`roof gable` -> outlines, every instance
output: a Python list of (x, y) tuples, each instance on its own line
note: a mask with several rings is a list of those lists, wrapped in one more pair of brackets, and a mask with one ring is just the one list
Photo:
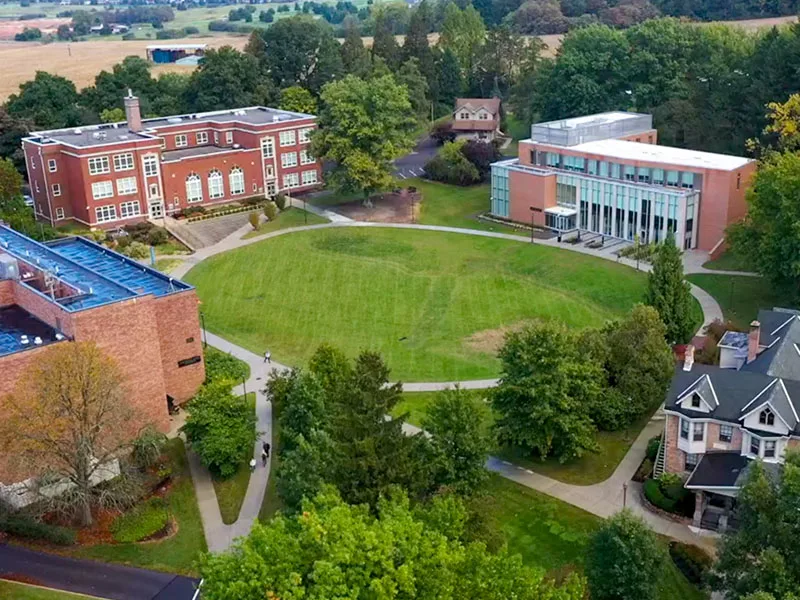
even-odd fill
[(708, 407), (709, 411), (712, 411), (719, 406), (719, 401), (710, 377), (708, 374), (703, 374), (679, 395), (676, 402), (681, 405), (685, 400), (689, 399), (696, 393)]
[(493, 115), (497, 115), (500, 108), (501, 100), (495, 97), (495, 98), (484, 99), (480, 98), (456, 98), (454, 113), (462, 109), (466, 109), (471, 112), (475, 112), (482, 108), (486, 110)]

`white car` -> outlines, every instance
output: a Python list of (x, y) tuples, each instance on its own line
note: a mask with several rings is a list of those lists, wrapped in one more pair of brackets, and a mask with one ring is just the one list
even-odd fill
[(23, 196), (24, 204), (29, 207), (33, 207), (34, 205), (33, 197), (28, 194), (24, 194)]

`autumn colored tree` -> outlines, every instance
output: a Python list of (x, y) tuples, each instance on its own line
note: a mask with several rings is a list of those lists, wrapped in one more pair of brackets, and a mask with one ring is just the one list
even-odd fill
[[(91, 342), (57, 343), (44, 351), (21, 378), (15, 390), (4, 402), (3, 418), (0, 422), (0, 450), (23, 472), (40, 474), (39, 483), (67, 483), (69, 488), (56, 499), (59, 509), (69, 513), (83, 526), (92, 525), (92, 508), (111, 499), (114, 486), (103, 486), (101, 490), (94, 486), (117, 457), (131, 449), (136, 433), (131, 427), (132, 423), (143, 422), (143, 416), (128, 399), (118, 365)], [(39, 487), (30, 486), (31, 491), (42, 492)]]

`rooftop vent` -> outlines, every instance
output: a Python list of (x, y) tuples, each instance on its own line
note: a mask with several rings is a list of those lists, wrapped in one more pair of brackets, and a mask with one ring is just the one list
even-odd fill
[(170, 123), (181, 123), (182, 121), (183, 120), (179, 117), (171, 117), (166, 120)]

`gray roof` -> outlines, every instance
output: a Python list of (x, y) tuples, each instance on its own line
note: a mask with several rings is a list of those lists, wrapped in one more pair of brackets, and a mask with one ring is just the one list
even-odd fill
[(90, 147), (104, 144), (125, 142), (140, 139), (158, 139), (156, 131), (160, 128), (192, 123), (232, 123), (237, 122), (254, 125), (263, 125), (314, 118), (312, 115), (257, 106), (230, 110), (206, 112), (142, 120), (143, 131), (134, 133), (129, 130), (126, 122), (92, 125), (84, 127), (32, 132), (27, 139), (40, 143), (64, 143), (79, 147)]
[(782, 328), (790, 322), (793, 316), (800, 315), (800, 311), (776, 307), (772, 310), (759, 309), (757, 320), (761, 325), (759, 343), (762, 346), (771, 346), (774, 341), (783, 335)]
[(688, 488), (696, 487), (707, 488), (738, 488), (741, 484), (741, 478), (746, 472), (749, 461), (747, 457), (743, 456), (738, 452), (711, 452), (704, 454), (684, 485)]
[(763, 322), (760, 336), (760, 340), (766, 340), (770, 342), (765, 345), (763, 341), (759, 344), (769, 346), (751, 363), (744, 366), (743, 370), (765, 373), (771, 376), (800, 381), (800, 317), (795, 315), (773, 311), (759, 311), (759, 323), (764, 317), (771, 326), (776, 322), (781, 321), (767, 332)]
[(242, 150), (241, 148), (225, 147), (210, 145), (185, 148), (162, 152), (162, 160), (165, 162), (181, 160), (181, 159), (202, 156), (206, 156), (223, 152), (234, 152)]

